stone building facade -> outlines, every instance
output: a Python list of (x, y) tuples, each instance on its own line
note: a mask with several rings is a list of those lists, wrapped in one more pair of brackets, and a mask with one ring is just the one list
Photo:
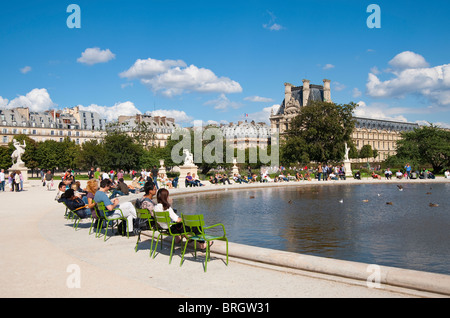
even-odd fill
[(0, 109), (0, 146), (6, 146), (14, 137), (14, 135), (23, 134), (37, 141), (53, 140), (60, 141), (67, 137), (72, 140), (77, 144), (81, 144), (88, 140), (98, 139), (99, 141), (103, 136), (106, 123), (106, 120), (101, 118), (99, 114), (91, 112), (80, 112), (78, 108), (59, 110), (51, 110), (40, 112), (30, 112), (28, 108), (24, 108), (4, 109)]
[(240, 150), (255, 147), (259, 147), (265, 149), (270, 141), (270, 127), (266, 123), (262, 122), (257, 123), (254, 121), (249, 122), (245, 121), (240, 121), (236, 124), (237, 123), (230, 123), (227, 125), (221, 125), (220, 128), (223, 134), (224, 139), (233, 143), (234, 147)]
[[(71, 140), (80, 145), (89, 140), (96, 140), (101, 141), (106, 133), (107, 121), (98, 112), (84, 111), (80, 110), (79, 107), (67, 108), (60, 110), (51, 110), (40, 112), (33, 112), (24, 106), (23, 108), (5, 109), (0, 109), (0, 146), (6, 146), (13, 139), (15, 135), (22, 134), (26, 135), (36, 141), (54, 140), (60, 142), (67, 137)], [(154, 135), (153, 145), (163, 147), (166, 145), (168, 138), (177, 126), (174, 119), (163, 117), (138, 114), (134, 116), (119, 116), (118, 122), (126, 124), (130, 131), (140, 122), (147, 122)]]
[[(364, 145), (368, 144), (378, 151), (377, 157), (369, 159), (369, 161), (381, 161), (386, 160), (388, 156), (396, 154), (396, 143), (401, 137), (401, 133), (405, 131), (409, 131), (420, 127), (415, 123), (401, 122), (378, 119), (355, 117), (355, 128), (352, 137), (358, 152)], [(285, 82), (285, 97), (279, 108), (276, 112), (272, 112), (270, 116), (271, 129), (279, 132), (281, 137), (289, 128), (290, 121), (298, 115), (302, 107), (306, 106), (311, 101), (325, 101), (332, 102), (331, 97), (331, 93), (330, 80), (324, 78), (323, 85), (311, 85), (309, 80), (303, 80), (303, 86), (295, 86)], [(367, 161), (367, 159), (350, 159), (354, 162)]]

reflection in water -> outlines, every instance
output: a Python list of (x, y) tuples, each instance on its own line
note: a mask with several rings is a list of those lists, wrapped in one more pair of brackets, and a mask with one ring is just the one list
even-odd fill
[[(174, 206), (180, 213), (193, 214), (204, 214), (207, 224), (224, 223), (229, 241), (245, 244), (325, 257), (441, 273), (450, 274), (450, 204), (447, 200), (450, 189), (450, 184), (421, 184), (405, 183), (403, 192), (398, 191), (395, 184), (372, 184), (324, 186), (306, 186), (279, 188), (253, 189), (237, 191), (224, 191), (216, 193), (192, 194), (174, 197)], [(439, 204), (439, 207), (429, 207), (430, 202)]]

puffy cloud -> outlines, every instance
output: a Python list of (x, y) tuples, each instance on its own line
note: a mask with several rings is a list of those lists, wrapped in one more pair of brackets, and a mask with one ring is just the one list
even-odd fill
[(20, 69), (20, 71), (21, 73), (25, 74), (31, 71), (33, 69), (29, 66), (26, 66)]
[(237, 109), (241, 106), (239, 103), (233, 102), (228, 99), (225, 94), (220, 94), (220, 95), (217, 99), (208, 101), (203, 104), (209, 106), (210, 105), (214, 107), (214, 109), (219, 110), (225, 111), (229, 108)]
[(271, 31), (279, 31), (285, 28), (281, 25), (277, 23), (275, 23), (276, 17), (272, 12), (268, 11), (267, 12), (270, 17), (270, 19), (269, 23), (265, 24), (263, 24), (263, 28), (267, 29)]
[(397, 69), (417, 68), (428, 67), (429, 65), (426, 61), (424, 57), (416, 53), (409, 51), (404, 51), (404, 52), (397, 54), (393, 59), (389, 61), (389, 65)]
[(125, 77), (131, 79), (140, 79), (141, 83), (148, 87), (155, 92), (159, 92), (168, 97), (182, 94), (184, 92), (192, 92), (209, 93), (213, 92), (224, 93), (234, 93), (241, 92), (242, 88), (239, 83), (226, 77), (218, 77), (211, 70), (204, 68), (199, 68), (194, 65), (187, 66), (182, 60), (167, 60), (163, 61), (151, 59), (145, 60), (137, 60), (134, 65), (127, 70), (119, 74), (120, 77)]
[(395, 121), (407, 122), (407, 120), (402, 114), (405, 112), (405, 108), (388, 108), (388, 106), (382, 103), (374, 103), (369, 106), (363, 101), (358, 101), (358, 106), (354, 111), (354, 116), (358, 117), (367, 118), (379, 119)]
[(158, 60), (150, 58), (144, 60), (139, 58), (128, 70), (121, 73), (118, 76), (132, 79), (136, 78), (141, 79), (150, 79), (159, 74), (164, 73), (171, 69), (173, 67), (185, 67), (186, 63), (181, 60)]
[(249, 97), (245, 97), (244, 100), (254, 102), (273, 102), (274, 100), (270, 98), (268, 98), (257, 96), (247, 96)]
[(101, 106), (94, 104), (88, 106), (78, 105), (80, 108), (80, 110), (96, 112), (100, 114), (108, 121), (112, 121), (117, 120), (120, 115), (127, 116), (132, 116), (138, 114), (142, 114), (136, 107), (133, 102), (127, 101), (128, 102), (118, 103), (112, 106)]
[(8, 102), (8, 100), (3, 98), (0, 95), (0, 107), (11, 109), (11, 108), (22, 107), (28, 107), (32, 111), (43, 111), (48, 110), (57, 106), (51, 99), (48, 91), (44, 88), (41, 89), (35, 88), (25, 95), (21, 95)]
[(174, 118), (176, 123), (188, 123), (192, 121), (193, 119), (194, 118), (188, 115), (183, 111), (177, 110), (168, 110), (158, 109), (160, 110), (149, 111), (145, 113), (148, 114), (154, 117), (155, 116), (163, 116), (171, 118)]
[(424, 58), (417, 54), (408, 51), (399, 54), (388, 63), (397, 69), (391, 71), (395, 78), (383, 81), (375, 74), (369, 72), (368, 79), (366, 84), (367, 94), (372, 97), (382, 98), (403, 97), (409, 94), (419, 94), (440, 105), (450, 105), (450, 64), (446, 64), (433, 67), (423, 67), (427, 64)]
[(96, 47), (92, 48), (87, 48), (77, 60), (77, 62), (85, 64), (92, 65), (99, 63), (104, 63), (109, 61), (115, 58), (115, 54), (114, 54), (108, 49), (104, 50), (100, 50), (100, 48)]
[(324, 70), (331, 69), (335, 67), (333, 64), (326, 64), (323, 68)]
[(260, 111), (252, 113), (250, 113), (248, 118), (255, 121), (256, 122), (264, 122), (270, 125), (270, 121), (269, 118), (271, 114), (271, 110), (275, 114), (278, 110), (280, 106), (279, 104), (274, 104), (274, 105), (267, 107), (264, 108)]

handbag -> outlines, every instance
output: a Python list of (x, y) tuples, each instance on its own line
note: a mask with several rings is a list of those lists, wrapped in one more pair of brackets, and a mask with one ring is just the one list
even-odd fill
[(45, 180), (44, 180), (42, 185), (45, 186), (46, 184)]

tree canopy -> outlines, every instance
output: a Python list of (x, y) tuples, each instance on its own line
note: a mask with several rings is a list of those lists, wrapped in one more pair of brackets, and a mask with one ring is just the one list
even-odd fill
[(281, 160), (284, 164), (300, 162), (301, 163), (308, 163), (311, 161), (321, 162), (334, 161), (340, 161), (344, 158), (345, 152), (345, 142), (350, 148), (354, 147), (351, 136), (353, 130), (355, 126), (352, 114), (357, 105), (353, 103), (345, 104), (337, 104), (326, 102), (319, 102), (315, 101), (301, 108), (300, 113), (292, 120), (281, 146)]
[(431, 165), (435, 174), (440, 172), (445, 168), (450, 167), (450, 131), (442, 129), (440, 127), (433, 125), (428, 126), (423, 126), (412, 131), (402, 133), (402, 137), (397, 143), (397, 154), (389, 158), (388, 161), (392, 163), (398, 162), (409, 163), (414, 166), (421, 165)]

